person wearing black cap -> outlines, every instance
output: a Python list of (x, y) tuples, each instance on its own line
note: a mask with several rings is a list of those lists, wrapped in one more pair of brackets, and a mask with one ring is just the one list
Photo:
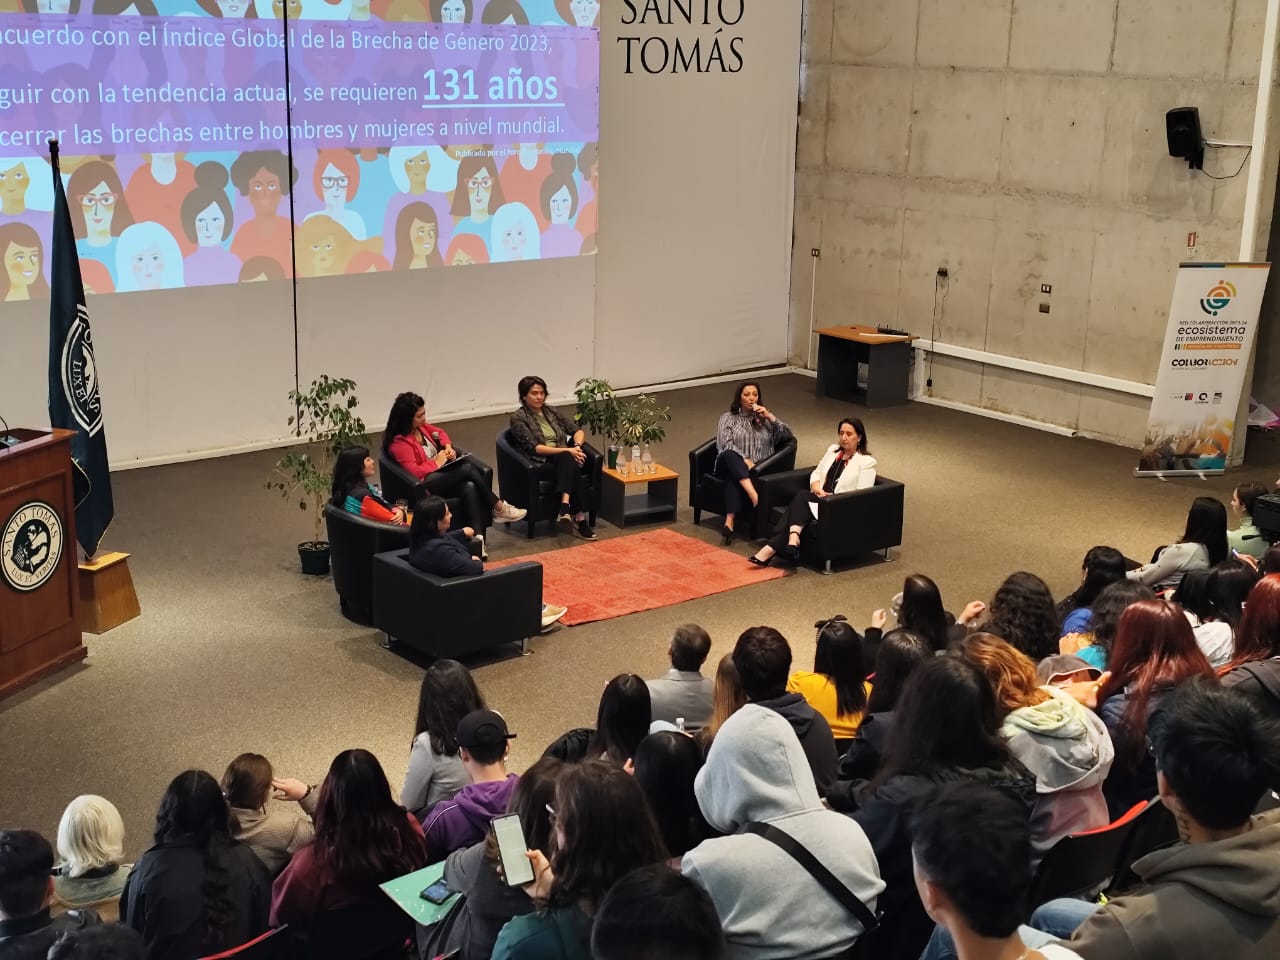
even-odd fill
[(450, 800), (437, 804), (424, 823), (428, 862), (439, 862), (455, 850), (470, 846), (484, 839), (492, 818), (505, 813), (519, 776), (507, 773), (506, 764), (510, 739), (514, 738), (500, 713), (489, 710), (477, 710), (466, 715), (459, 723), (456, 736), (462, 761), (470, 782)]

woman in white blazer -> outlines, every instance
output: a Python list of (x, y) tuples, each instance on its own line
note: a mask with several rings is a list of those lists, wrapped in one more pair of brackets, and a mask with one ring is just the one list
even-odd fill
[(811, 474), (809, 490), (795, 496), (769, 542), (747, 560), (758, 566), (768, 566), (775, 556), (793, 562), (798, 559), (800, 539), (803, 532), (816, 518), (816, 509), (811, 507), (825, 497), (872, 486), (876, 476), (876, 459), (868, 454), (866, 432), (860, 418), (843, 418), (838, 425), (838, 442), (830, 447)]

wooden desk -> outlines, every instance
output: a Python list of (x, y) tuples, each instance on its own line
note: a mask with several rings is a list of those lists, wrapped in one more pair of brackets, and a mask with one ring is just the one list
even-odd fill
[[(854, 401), (870, 408), (904, 404), (908, 401), (911, 343), (916, 337), (881, 334), (874, 327), (852, 325), (820, 329), (815, 332), (819, 335), (816, 395)], [(867, 383), (865, 389), (858, 386), (858, 364), (867, 364)]]
[[(629, 469), (624, 477), (616, 469), (603, 468), (600, 516), (620, 529), (632, 523), (644, 522), (675, 521), (678, 497), (678, 473), (654, 462), (654, 472), (633, 472)], [(641, 485), (646, 485), (645, 493), (627, 496), (627, 489)]]

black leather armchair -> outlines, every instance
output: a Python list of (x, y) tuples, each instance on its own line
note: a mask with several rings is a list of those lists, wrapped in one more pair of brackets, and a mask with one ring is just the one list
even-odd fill
[[(378, 452), (378, 464), (382, 490), (385, 499), (393, 503), (402, 499), (408, 501), (411, 510), (415, 503), (422, 495), (418, 487), (420, 481), (402, 467), (382, 450)], [(464, 524), (465, 518), (461, 516), (459, 509), (461, 502), (460, 498), (451, 497), (445, 499), (454, 518), (450, 529), (460, 529)], [(491, 490), (493, 475), (493, 468), (475, 461), (481, 468), (485, 480)], [(477, 532), (483, 532), (490, 524), (490, 518), (485, 516), (485, 525)], [(454, 447), (460, 455), (467, 451)]]
[(521, 642), (541, 632), (543, 569), (538, 562), (522, 562), (473, 576), (446, 578), (416, 570), (409, 564), (407, 548), (379, 554), (373, 559), (373, 625), (391, 639), (436, 658), (464, 656), (506, 643)]
[[(700, 523), (702, 511), (723, 516), (726, 511), (724, 493), (726, 481), (714, 475), (717, 453), (716, 438), (712, 437), (689, 453), (689, 466), (690, 487), (689, 504), (693, 509), (694, 525)], [(766, 459), (757, 463), (751, 471), (752, 479), (794, 469), (798, 441), (793, 437)], [(755, 539), (767, 535), (769, 527), (766, 511), (756, 510), (750, 520), (750, 536)], [(736, 529), (743, 531), (749, 529), (739, 524)]]
[[(801, 539), (801, 561), (824, 567), (822, 572), (830, 574), (833, 563), (875, 552), (883, 551), (887, 560), (889, 548), (901, 545), (905, 489), (901, 482), (877, 475), (874, 486), (826, 497), (819, 501), (818, 520), (806, 528)], [(813, 468), (763, 476), (758, 486), (760, 501), (759, 515), (768, 519), (768, 533), (780, 521), (794, 496), (808, 489)]]
[[(537, 521), (554, 520), (559, 512), (559, 501), (555, 489), (555, 465), (534, 461), (514, 441), (508, 428), (498, 434), (496, 441), (498, 491), (501, 498), (514, 506), (526, 509), (527, 537), (532, 539)], [(595, 526), (602, 483), (603, 457), (591, 444), (584, 444), (583, 449), (593, 461), (588, 478), (590, 490), (589, 522)]]
[(366, 519), (330, 504), (324, 509), (331, 554), (331, 566), (335, 590), (339, 596), (342, 613), (351, 620), (366, 625), (372, 623), (372, 576), (373, 558), (376, 553), (408, 547), (409, 532), (407, 527)]

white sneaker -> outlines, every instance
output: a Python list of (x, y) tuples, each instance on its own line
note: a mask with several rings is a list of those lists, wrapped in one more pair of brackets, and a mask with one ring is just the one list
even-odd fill
[(492, 514), (494, 521), (505, 522), (515, 522), (524, 519), (527, 513), (527, 509), (516, 507), (505, 501), (501, 501), (494, 509)]
[(568, 607), (558, 606), (544, 603), (542, 606), (542, 629), (545, 630), (549, 628), (567, 614)]
[(480, 549), (480, 559), (486, 562), (489, 558), (485, 537), (485, 536), (481, 534), (476, 534), (475, 539), (479, 541)]

